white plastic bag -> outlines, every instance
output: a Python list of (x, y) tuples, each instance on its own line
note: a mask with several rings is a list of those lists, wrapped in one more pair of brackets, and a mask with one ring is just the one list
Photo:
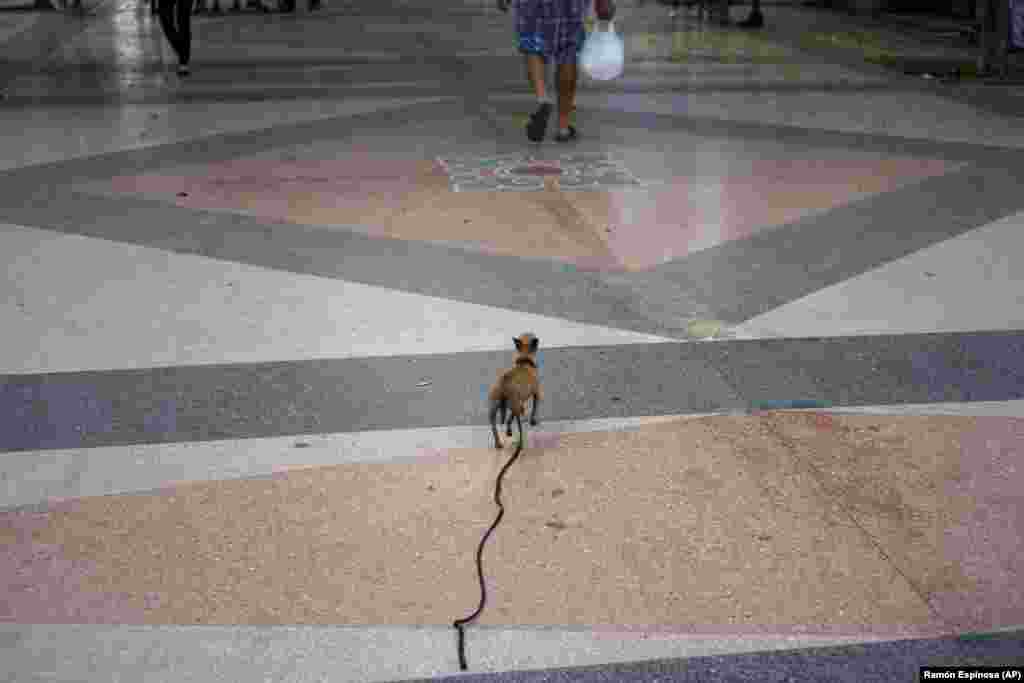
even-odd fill
[(581, 54), (580, 63), (583, 70), (590, 78), (600, 81), (612, 80), (622, 74), (624, 67), (624, 45), (622, 39), (614, 32), (614, 22), (608, 22), (606, 30), (601, 30), (602, 22), (597, 22), (594, 29), (586, 38)]

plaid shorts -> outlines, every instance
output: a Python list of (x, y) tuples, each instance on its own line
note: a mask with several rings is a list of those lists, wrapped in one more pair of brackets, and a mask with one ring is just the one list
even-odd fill
[(541, 55), (546, 61), (553, 59), (556, 64), (567, 64), (576, 63), (586, 36), (584, 25), (584, 19), (589, 0), (515, 0), (515, 8), (519, 50), (524, 53)]

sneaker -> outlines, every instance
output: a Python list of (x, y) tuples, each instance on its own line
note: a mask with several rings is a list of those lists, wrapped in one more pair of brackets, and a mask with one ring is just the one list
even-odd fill
[(549, 119), (553, 108), (552, 104), (548, 102), (544, 102), (539, 107), (535, 113), (531, 115), (530, 120), (527, 126), (527, 136), (530, 141), (537, 143), (542, 142), (546, 133)]

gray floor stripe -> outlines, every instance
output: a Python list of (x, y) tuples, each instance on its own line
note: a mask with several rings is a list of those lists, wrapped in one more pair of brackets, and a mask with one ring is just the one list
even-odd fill
[[(467, 97), (466, 84), (452, 83), (450, 79), (435, 80), (425, 77), (415, 84), (390, 81), (350, 84), (340, 80), (336, 85), (314, 84), (298, 87), (294, 82), (279, 84), (276, 79), (271, 86), (219, 84), (213, 80), (191, 82), (187, 90), (170, 91), (155, 84), (141, 84), (135, 91), (126, 91), (117, 87), (116, 83), (96, 83), (96, 88), (76, 91), (36, 93), (25, 84), (14, 82), (3, 106), (60, 106), (64, 107), (136, 104), (168, 104), (186, 102), (214, 104), (243, 101), (257, 102), (285, 98), (300, 98), (333, 99), (350, 97), (386, 88), (391, 97), (419, 97), (433, 95), (452, 97)], [(681, 86), (675, 83), (626, 83), (590, 91), (611, 94), (643, 94), (686, 93), (759, 92), (766, 95), (826, 92), (851, 92), (869, 95), (875, 92), (903, 92), (907, 89), (880, 84), (835, 85), (826, 82), (793, 84), (780, 83), (737, 83), (725, 81), (717, 83), (711, 80), (700, 84)], [(477, 97), (524, 90), (521, 80), (515, 79), (503, 83), (489, 82), (474, 90)], [(440, 67), (434, 77), (439, 79), (447, 75)]]
[(616, 663), (582, 668), (472, 675), (431, 679), (469, 683), (661, 683), (667, 681), (686, 683), (817, 683), (824, 681), (839, 683), (884, 683), (921, 680), (920, 669), (924, 666), (949, 666), (969, 673), (973, 667), (1009, 667), (1015, 681), (1024, 673), (1024, 632), (987, 640), (966, 640), (953, 638), (872, 643), (781, 652), (763, 652), (629, 663)]
[[(508, 363), (509, 353), (474, 353), (468, 354), (222, 366), (57, 375), (6, 380), (2, 389), (3, 413), (17, 418), (5, 421), (0, 441), (1, 450), (80, 447), (141, 443), (159, 443), (389, 429), (486, 424), (486, 393), (497, 369)], [(740, 406), (739, 398), (701, 360), (681, 358), (678, 346), (636, 345), (636, 350), (625, 354), (616, 349), (551, 349), (541, 355), (542, 372), (546, 374), (545, 389), (553, 397), (544, 401), (539, 417), (546, 421), (719, 411)], [(652, 393), (640, 399), (639, 387), (648, 387)], [(666, 381), (683, 375), (685, 381)]]
[[(506, 353), (469, 353), (449, 355), (330, 360), (0, 377), (1, 451), (11, 451), (196, 441), (375, 430), (486, 424), (486, 392), (496, 369), (509, 361)], [(626, 346), (548, 349), (539, 358), (546, 396), (539, 416), (546, 421), (747, 410), (764, 401), (806, 399), (837, 407), (945, 402), (1004, 401), (1024, 398), (1024, 332), (1009, 332), (699, 343), (637, 344)]]
[[(274, 126), (272, 137), (265, 129), (217, 134), (202, 138), (55, 162), (4, 171), (0, 176), (9, 187), (17, 187), (28, 194), (21, 197), (37, 196), (44, 199), (66, 194), (68, 184), (107, 179), (113, 176), (140, 173), (178, 164), (203, 164), (295, 145), (312, 144), (321, 139), (348, 139), (357, 134), (383, 133), (423, 119), (456, 120), (465, 116), (465, 107), (449, 98), (423, 103), (421, 92), (414, 101), (404, 106), (381, 108), (388, 116), (383, 118), (379, 111), (304, 121), (289, 125)], [(5, 192), (2, 201), (14, 208), (23, 204)], [(372, 98), (395, 97), (387, 93), (374, 92)], [(48, 188), (34, 187), (44, 183)]]

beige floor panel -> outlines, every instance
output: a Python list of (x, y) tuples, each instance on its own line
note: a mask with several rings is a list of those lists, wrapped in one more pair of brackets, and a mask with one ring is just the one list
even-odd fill
[[(389, 230), (390, 236), (405, 239), (461, 243), (497, 253), (528, 258), (552, 258), (603, 267), (615, 265), (616, 261), (598, 228), (607, 225), (608, 220), (592, 220), (577, 209), (575, 193), (572, 197), (551, 188), (541, 192), (500, 192), (418, 193), (418, 200), (410, 197), (405, 211), (396, 216)], [(608, 200), (605, 193), (592, 192), (592, 200), (604, 205), (606, 215)]]
[(992, 628), (1024, 624), (1024, 573), (1019, 569), (1024, 529), (1024, 473), (1010, 461), (1024, 443), (1024, 420), (948, 416), (883, 418), (871, 416), (829, 416), (791, 413), (772, 416), (775, 427), (805, 466), (857, 521), (939, 612), (965, 629)]
[[(510, 471), (503, 486), (508, 513), (486, 549), (484, 564), (490, 596), (482, 624), (646, 627), (698, 633), (810, 633), (893, 636), (942, 630), (925, 604), (835, 502), (822, 495), (816, 481), (768, 437), (758, 418), (715, 417), (666, 422), (629, 431), (547, 436), (539, 427), (529, 448)], [(496, 511), (491, 499), (494, 480), (509, 451), (456, 450), (412, 462), (347, 465), (289, 472), (269, 479), (194, 484), (157, 494), (80, 499), (43, 515), (4, 515), (0, 521), (9, 555), (21, 556), (21, 607), (15, 621), (75, 621), (43, 603), (57, 594), (54, 558), (76, 569), (79, 593), (118, 598), (118, 615), (96, 613), (90, 620), (179, 624), (344, 624), (443, 625), (474, 610), (478, 597), (474, 560), (476, 546)]]
[(596, 228), (560, 192), (447, 192), (447, 178), (431, 177), (429, 182), (400, 195), (386, 192), (339, 198), (312, 192), (293, 193), (277, 202), (271, 202), (267, 196), (235, 196), (248, 211), (300, 223), (356, 227), (372, 235), (412, 241), (433, 241), (519, 257), (555, 259), (594, 264), (599, 267), (613, 264), (614, 260)]
[[(109, 182), (84, 184), (83, 189), (100, 193), (141, 194), (174, 202), (177, 206), (205, 210), (235, 211), (262, 217), (313, 225), (353, 227), (372, 235), (412, 241), (432, 241), (513, 256), (562, 260), (600, 268), (617, 265), (607, 243), (609, 198), (606, 192), (562, 193), (551, 180), (544, 191), (479, 191), (451, 192), (448, 175), (433, 161), (381, 161), (359, 156), (336, 164), (284, 162), (258, 158), (231, 161), (212, 170), (184, 166), (158, 174), (118, 177)], [(586, 214), (577, 209), (575, 197), (583, 195), (591, 208)], [(307, 177), (320, 181), (317, 185), (304, 181)]]
[[(700, 632), (793, 632), (866, 633), (929, 632), (939, 627), (925, 606), (837, 506), (828, 503), (809, 476), (793, 471), (772, 441), (760, 435), (756, 419), (708, 418), (629, 432), (577, 435), (549, 457), (560, 460), (556, 468), (530, 456), (509, 475), (506, 491), (526, 490), (510, 506), (509, 529), (495, 540), (494, 585), (513, 587), (507, 598), (496, 596), (484, 622), (526, 624), (543, 623), (639, 626)], [(750, 467), (760, 456), (768, 467)]]

